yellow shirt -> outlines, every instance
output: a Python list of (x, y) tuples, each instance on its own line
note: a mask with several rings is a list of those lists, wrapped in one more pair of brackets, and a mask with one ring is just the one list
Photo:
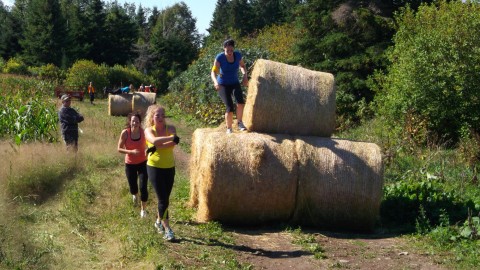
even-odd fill
[[(175, 163), (173, 151), (174, 146), (170, 146), (172, 147), (162, 148), (157, 148), (157, 150), (148, 157), (147, 165), (158, 168), (171, 168), (175, 167)], [(151, 147), (154, 145), (147, 141), (147, 147)], [(156, 135), (156, 131), (154, 126), (153, 125), (152, 130), (153, 130), (155, 135)], [(168, 133), (168, 127), (167, 130), (167, 136), (171, 135), (173, 135)]]

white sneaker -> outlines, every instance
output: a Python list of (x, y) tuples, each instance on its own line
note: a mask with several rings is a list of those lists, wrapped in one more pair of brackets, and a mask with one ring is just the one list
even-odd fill
[(136, 195), (132, 195), (132, 200), (134, 205), (137, 205), (137, 196)]
[(141, 218), (145, 218), (146, 216), (146, 211), (145, 210), (141, 210), (140, 215)]
[(233, 133), (233, 132), (232, 128), (227, 128), (226, 133), (229, 134)]

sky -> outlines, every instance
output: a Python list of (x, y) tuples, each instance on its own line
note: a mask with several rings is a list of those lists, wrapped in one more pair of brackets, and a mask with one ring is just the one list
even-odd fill
[[(189, 8), (191, 12), (193, 17), (197, 20), (196, 26), (199, 33), (207, 35), (209, 33), (205, 30), (209, 27), (210, 22), (212, 18), (215, 7), (217, 0), (183, 0), (183, 1)], [(160, 10), (173, 5), (182, 1), (178, 0), (117, 0), (120, 5), (126, 2), (132, 4), (134, 4), (138, 7), (141, 3), (143, 8), (152, 8), (155, 6)], [(15, 0), (0, 0), (7, 6), (12, 6)], [(109, 0), (104, 0), (104, 2), (112, 2)]]

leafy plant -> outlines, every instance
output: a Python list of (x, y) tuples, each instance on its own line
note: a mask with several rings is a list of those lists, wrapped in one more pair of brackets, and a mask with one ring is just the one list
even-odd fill
[(421, 5), (417, 13), (408, 7), (397, 17), (398, 29), (394, 38), (395, 46), (388, 51), (388, 58), (391, 63), (385, 75), (377, 72), (377, 80), (380, 86), (377, 93), (376, 102), (378, 106), (377, 114), (386, 118), (386, 124), (390, 127), (400, 127), (398, 136), (414, 139), (416, 144), (444, 144), (455, 145), (461, 136), (463, 130), (473, 129), (477, 133), (480, 129), (480, 99), (478, 99), (478, 81), (480, 81), (480, 66), (476, 63), (480, 62), (480, 33), (470, 31), (480, 27), (480, 5), (471, 3), (466, 5), (460, 1), (439, 1), (435, 4), (429, 5)]

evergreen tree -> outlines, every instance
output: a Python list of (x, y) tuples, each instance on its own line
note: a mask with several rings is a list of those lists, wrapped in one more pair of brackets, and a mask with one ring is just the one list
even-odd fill
[(9, 19), (10, 19), (10, 25), (7, 18), (7, 25), (4, 26), (11, 31), (11, 35), (9, 39), (9, 43), (6, 45), (9, 57), (20, 55), (23, 49), (20, 44), (20, 40), (23, 39), (24, 26), (25, 24), (24, 19), (26, 16), (26, 7), (29, 0), (15, 0), (13, 7), (12, 7)]
[(398, 7), (394, 5), (395, 0), (391, 2), (371, 1), (343, 1), (311, 0), (302, 5), (299, 11), (297, 19), (305, 33), (303, 37), (298, 43), (296, 54), (300, 63), (308, 68), (333, 73), (336, 79), (337, 87), (337, 112), (340, 128), (346, 128), (356, 123), (368, 113), (367, 106), (373, 99), (374, 94), (367, 84), (367, 79), (375, 69), (383, 69), (387, 65), (384, 50), (391, 45), (391, 41), (394, 31), (391, 17), (384, 17), (385, 14), (389, 15)]
[(128, 63), (133, 63), (134, 57), (133, 46), (138, 38), (138, 32), (134, 18), (129, 17), (124, 9), (117, 4), (114, 3), (107, 12), (105, 28), (106, 32), (104, 42), (105, 42), (103, 59), (105, 63), (112, 66), (116, 64), (124, 65)]
[(106, 43), (106, 31), (105, 27), (106, 21), (106, 14), (103, 2), (100, 0), (90, 0), (88, 6), (86, 7), (85, 14), (87, 24), (87, 28), (89, 33), (89, 42), (91, 45), (90, 51), (88, 53), (85, 58), (93, 61), (96, 63), (103, 63), (107, 61), (104, 54)]
[(14, 36), (12, 30), (12, 20), (13, 18), (11, 14), (3, 4), (3, 2), (0, 2), (0, 58), (7, 59), (13, 56), (10, 47), (14, 39)]
[(66, 32), (67, 34), (65, 40), (67, 54), (66, 65), (69, 66), (77, 59), (85, 58), (91, 50), (92, 46), (89, 36), (89, 27), (85, 12), (87, 5), (87, 0), (61, 0), (62, 13), (66, 20)]
[(50, 63), (60, 67), (65, 52), (64, 50), (65, 24), (60, 11), (60, 6), (58, 0), (31, 0), (28, 5), (26, 11), (24, 35), (20, 43), (23, 48), (23, 56), (27, 64), (34, 65), (42, 65)]
[(189, 64), (197, 57), (199, 45), (199, 36), (196, 27), (196, 19), (192, 15), (188, 7), (185, 3), (181, 2), (167, 8), (161, 12), (158, 18), (157, 23), (153, 29), (150, 41), (151, 47), (155, 57), (154, 65), (156, 76), (162, 80), (162, 84), (159, 90), (165, 90), (168, 86), (168, 81), (179, 74), (182, 71), (186, 70)]
[(228, 30), (229, 24), (228, 20), (229, 12), (229, 1), (227, 0), (217, 0), (216, 6), (210, 23), (210, 27), (206, 30), (209, 32), (210, 36), (214, 37), (216, 36), (221, 37), (228, 36)]

